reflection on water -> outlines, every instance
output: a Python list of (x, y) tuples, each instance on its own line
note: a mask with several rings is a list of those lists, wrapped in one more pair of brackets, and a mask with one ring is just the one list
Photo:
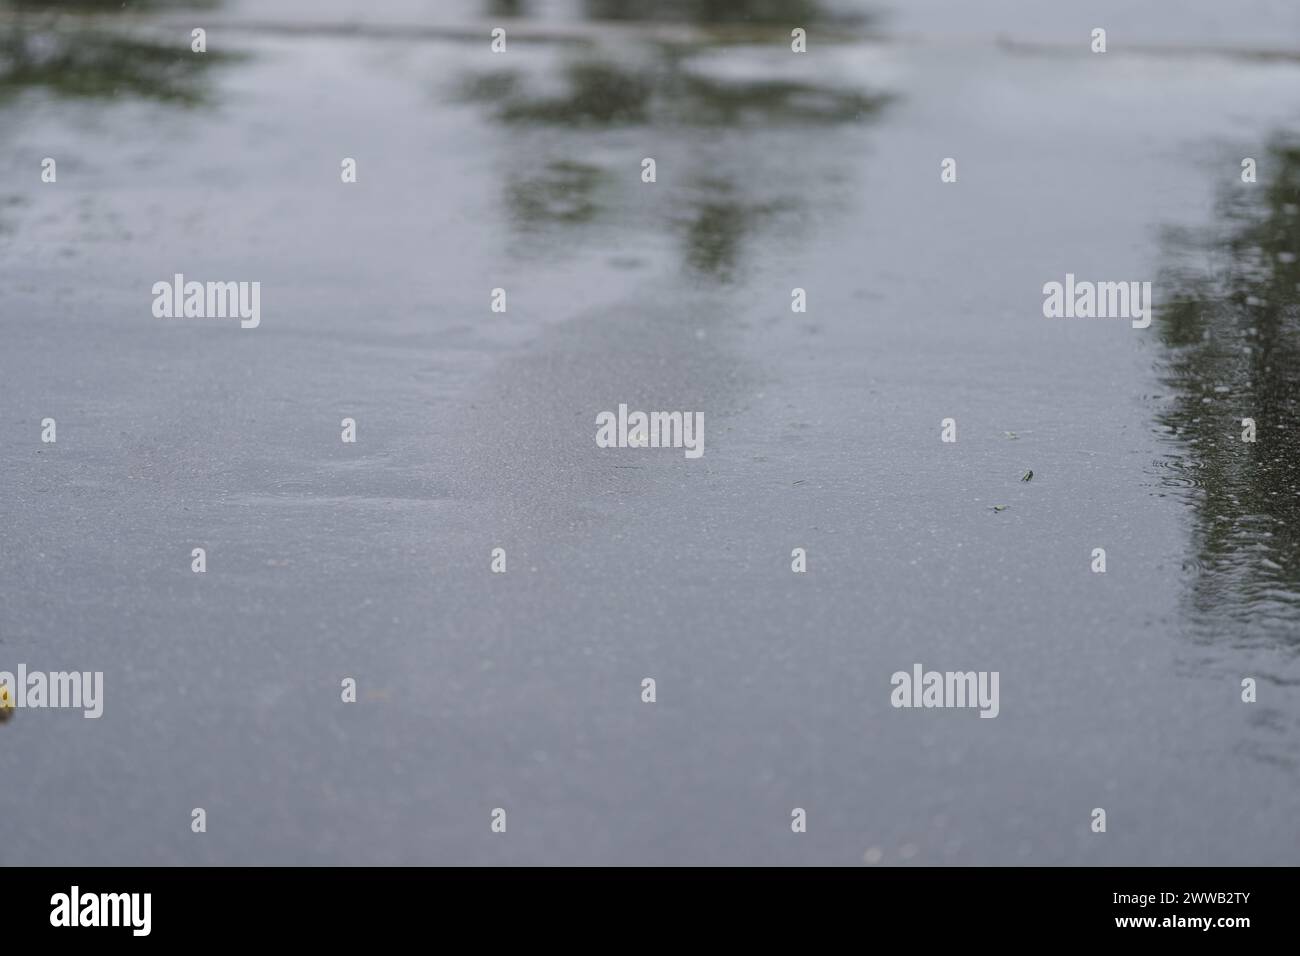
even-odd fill
[(26, 202), (24, 197), (16, 195), (0, 195), (0, 237), (7, 236), (15, 230), (10, 218), (5, 213), (15, 210)]
[[(28, 89), (41, 89), (58, 96), (94, 98), (132, 97), (188, 105), (204, 103), (207, 93), (206, 74), (212, 66), (235, 58), (232, 54), (213, 50), (198, 56), (190, 50), (188, 33), (166, 40), (150, 36), (125, 36), (102, 30), (83, 29), (54, 18), (26, 16), (0, 29), (0, 101)], [(125, 9), (125, 4), (79, 0), (75, 2), (36, 5), (26, 3), (10, 4), (10, 8), (22, 11), (53, 8), (67, 12), (108, 13)], [(132, 9), (153, 8), (168, 4), (133, 4)]]
[(881, 108), (888, 100), (883, 96), (836, 90), (793, 81), (769, 80), (742, 82), (712, 80), (702, 76), (682, 75), (678, 87), (670, 91), (674, 101), (679, 107), (681, 121), (709, 125), (739, 125), (750, 121), (761, 124), (782, 123), (834, 123), (866, 118)]
[[(211, 74), (214, 66), (242, 59), (243, 55), (211, 50), (201, 55), (191, 52), (189, 31), (125, 30), (125, 25), (111, 15), (122, 10), (158, 9), (173, 5), (165, 2), (127, 4), (89, 0), (37, 4), (0, 1), (0, 146), (19, 141), (14, 131), (53, 109), (45, 100), (135, 100), (187, 108), (206, 104), (210, 99)], [(84, 239), (121, 238), (131, 234), (115, 217), (102, 215), (101, 207), (87, 200), (75, 211), (77, 228)], [(7, 244), (22, 231), (22, 199), (0, 196), (0, 242)], [(76, 149), (67, 145), (58, 154), (60, 165), (81, 160)], [(113, 123), (105, 128), (114, 133), (126, 128)], [(217, 5), (210, 2), (192, 5), (209, 8)], [(89, 20), (79, 14), (100, 14)], [(75, 254), (70, 245), (61, 254)], [(157, 123), (159, 114), (155, 111), (152, 122)]]
[[(847, 6), (837, 9), (828, 9), (820, 0), (652, 0), (583, 0), (581, 7), (583, 15), (592, 20), (686, 23), (698, 25), (745, 24), (762, 25), (779, 25), (791, 28), (823, 23), (860, 24), (870, 19), (869, 15)], [(485, 11), (490, 16), (522, 17), (532, 13), (535, 5), (524, 0), (485, 0)]]
[(606, 125), (643, 122), (647, 119), (652, 87), (649, 79), (611, 64), (587, 61), (569, 64), (565, 69), (566, 92), (558, 96), (532, 99), (516, 93), (518, 86), (512, 88), (501, 109), (500, 118), (510, 121), (528, 121), (575, 125), (595, 124)]
[(686, 258), (688, 265), (698, 272), (728, 278), (732, 275), (738, 252), (740, 240), (747, 226), (747, 211), (736, 204), (717, 201), (706, 201), (698, 205), (689, 226), (686, 241)]
[[(1260, 184), (1233, 183), (1220, 198), (1217, 225), (1209, 237), (1170, 235), (1171, 281), (1167, 281), (1160, 331), (1169, 352), (1163, 370), (1177, 397), (1160, 419), (1180, 447), (1166, 464), (1168, 484), (1191, 490), (1195, 500), (1194, 561), (1189, 563), (1193, 628), (1200, 639), (1300, 652), (1300, 406), (1300, 153), (1300, 145), (1278, 145), (1260, 163)], [(1242, 418), (1253, 418), (1257, 424), (1257, 442), (1242, 441)], [(1208, 260), (1208, 268), (1190, 268), (1189, 261)]]
[(719, 80), (687, 71), (680, 57), (666, 50), (658, 68), (639, 70), (593, 59), (567, 64), (563, 70), (564, 92), (552, 96), (530, 97), (523, 91), (526, 85), (517, 73), (492, 73), (473, 78), (464, 85), (464, 98), (499, 103), (499, 119), (515, 122), (531, 122), (573, 126), (666, 123), (703, 126), (726, 126), (845, 122), (869, 118), (889, 100), (884, 95), (837, 89), (788, 80)]
[(598, 167), (576, 162), (556, 162), (547, 165), (541, 175), (517, 180), (511, 183), (509, 205), (517, 225), (525, 228), (534, 229), (557, 223), (571, 224), (588, 222), (594, 217), (597, 207), (593, 192), (604, 176)]
[[(589, 223), (599, 218), (640, 229), (658, 224), (681, 237), (682, 265), (689, 272), (721, 282), (733, 281), (742, 262), (745, 242), (778, 212), (818, 198), (819, 181), (788, 173), (800, 163), (808, 128), (871, 123), (892, 98), (882, 93), (782, 78), (779, 71), (794, 58), (780, 46), (757, 45), (749, 52), (730, 46), (729, 61), (748, 68), (723, 78), (710, 75), (696, 64), (715, 47), (709, 43), (678, 45), (622, 37), (617, 57), (593, 48), (531, 74), (523, 68), (477, 74), (461, 82), (460, 99), (480, 104), (518, 140), (510, 155), (529, 158), (526, 168), (507, 172), (506, 196), (515, 228), (535, 233), (543, 226), (558, 227)], [(627, 175), (592, 163), (592, 153), (622, 153), (626, 139), (604, 151), (593, 147), (593, 137), (630, 129), (650, 129), (654, 152), (673, 155), (670, 182), (658, 186), (655, 218), (605, 206), (629, 201), (617, 191), (597, 188)], [(540, 177), (534, 152), (540, 148), (548, 154)], [(755, 162), (764, 156), (785, 156), (784, 164)], [(713, 9), (707, 4), (694, 4), (699, 17)], [(551, 250), (561, 246), (548, 236), (542, 245)], [(561, 135), (535, 136), (534, 130), (559, 131)]]
[(739, 263), (742, 239), (759, 228), (766, 218), (777, 215), (793, 203), (781, 201), (761, 203), (734, 194), (729, 182), (712, 179), (701, 181), (697, 199), (692, 201), (681, 221), (684, 226), (683, 253), (686, 267), (694, 274), (723, 282), (732, 281)]
[(490, 17), (522, 17), (526, 12), (526, 5), (523, 0), (487, 0), (487, 12)]
[(137, 97), (195, 105), (205, 101), (204, 73), (210, 66), (227, 55), (211, 52), (197, 57), (179, 43), (170, 45), (97, 33), (14, 30), (0, 37), (0, 98), (28, 88), (42, 88), (62, 97)]
[(6, 0), (0, 3), (0, 11), (8, 8), (22, 11), (49, 10), (64, 12), (140, 12), (179, 7), (188, 8), (209, 8), (220, 4), (223, 0), (128, 0), (56, 0)]
[(866, 20), (866, 15), (849, 11), (830, 13), (817, 0), (654, 0), (585, 0), (585, 10), (588, 18), (610, 20), (651, 20), (705, 24), (742, 23), (787, 25), (791, 27), (803, 26), (829, 19), (842, 23)]

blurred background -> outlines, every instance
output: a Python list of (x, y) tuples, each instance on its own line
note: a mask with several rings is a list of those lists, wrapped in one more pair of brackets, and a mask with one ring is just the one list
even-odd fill
[[(394, 2), (0, 3), (0, 670), (104, 670), (104, 717), (26, 710), (0, 728), (0, 860), (13, 864), (1295, 864), (1300, 812), (1300, 363), (1300, 8), (1291, 2), (825, 3), (802, 0)], [(917, 663), (940, 670), (999, 670), (1001, 715), (889, 708), (889, 674)], [(595, 448), (595, 414), (618, 406), (705, 412), (705, 455)], [(262, 325), (153, 318), (151, 286), (180, 272), (190, 279), (262, 282)], [(1092, 280), (1153, 280), (1157, 321), (1044, 319), (1041, 287), (1070, 273)], [(491, 548), (507, 549), (508, 574), (489, 573)], [(338, 441), (342, 417), (357, 419), (357, 445)], [(808, 549), (808, 574), (790, 574), (793, 547)], [(509, 811), (507, 835), (489, 832), (492, 808)], [(1107, 808), (1108, 833), (1090, 833), (1091, 808)], [(808, 833), (790, 833), (791, 808), (808, 810)], [(208, 573), (190, 572), (191, 548), (207, 548)], [(206, 808), (208, 833), (190, 833), (191, 808)], [(39, 442), (42, 418), (58, 420), (57, 444)], [(339, 701), (344, 676), (358, 680), (357, 704)], [(1107, 549), (1107, 574), (1090, 573), (1092, 548)], [(494, 287), (508, 290), (508, 313), (488, 310)], [(792, 28), (807, 30), (808, 53), (790, 53)], [(1090, 52), (1092, 28), (1107, 29), (1108, 53)], [(658, 702), (641, 703), (641, 678), (657, 679)], [(1258, 680), (1258, 702), (1241, 702), (1241, 678)], [(1258, 420), (1258, 443), (1238, 440), (1246, 416)], [(957, 419), (958, 443), (939, 443), (945, 417)], [(790, 312), (792, 288), (807, 289), (808, 312)], [(656, 158), (657, 183), (641, 183), (641, 158)], [(1241, 182), (1242, 158), (1257, 160), (1259, 183)], [(958, 182), (939, 182), (944, 157), (957, 159)], [(342, 158), (357, 159), (357, 183), (340, 182)], [(42, 158), (57, 159), (57, 183), (41, 183)], [(207, 53), (190, 52), (192, 29), (206, 29)], [(495, 26), (507, 29), (506, 53), (489, 51)]]

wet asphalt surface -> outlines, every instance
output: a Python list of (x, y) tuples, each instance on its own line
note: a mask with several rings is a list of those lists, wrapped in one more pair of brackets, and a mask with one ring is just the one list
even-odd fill
[[(365, 863), (478, 864), (1295, 864), (1300, 796), (1300, 476), (1297, 359), (1300, 233), (1299, 56), (1260, 55), (1295, 45), (1295, 14), (1266, 4), (1225, 26), (1210, 4), (1170, 25), (1148, 14), (1104, 10), (1112, 51), (1089, 54), (1087, 18), (1004, 4), (977, 20), (929, 5), (855, 16), (806, 4), (674, 5), (652, 22), (625, 5), (229, 5), (45, 15), (0, 6), (0, 669), (104, 671), (104, 717), (27, 709), (0, 727), (0, 840), (6, 864)], [(1155, 281), (1157, 321), (1044, 319), (1041, 287), (1067, 274)], [(262, 282), (262, 324), (154, 318), (150, 288), (174, 275)], [(912, 667), (1000, 672), (1000, 714), (891, 708), (889, 676)], [(596, 447), (595, 415), (618, 406), (704, 412), (706, 453)], [(188, 52), (189, 23), (214, 23), (203, 59)], [(808, 23), (810, 53), (789, 53), (789, 21)], [(486, 30), (507, 23), (509, 52), (492, 55)], [(1260, 183), (1240, 182), (1241, 157), (1258, 158)], [(808, 809), (808, 833), (790, 833), (790, 808)], [(1260, 441), (1238, 440), (1245, 414), (1258, 418)], [(40, 183), (42, 157), (58, 158), (58, 183)], [(343, 156), (358, 159), (358, 183), (339, 182)], [(959, 160), (957, 184), (938, 182), (945, 156)], [(489, 832), (492, 808), (508, 810), (508, 833)], [(208, 833), (190, 833), (191, 808), (206, 808)], [(1107, 834), (1089, 832), (1092, 808), (1108, 810)], [(808, 573), (790, 573), (792, 548), (807, 549)], [(341, 418), (356, 418), (358, 442), (339, 441)], [(191, 548), (207, 549), (207, 573), (190, 572)], [(1107, 549), (1107, 574), (1090, 572), (1092, 548)], [(508, 289), (508, 312), (489, 311), (494, 287)], [(1241, 702), (1241, 678), (1258, 680), (1258, 702)], [(793, 287), (807, 289), (808, 312), (790, 312)], [(57, 443), (39, 442), (44, 417), (57, 419)], [(494, 547), (507, 550), (507, 574), (489, 571)], [(657, 183), (640, 182), (644, 156), (657, 159)], [(359, 682), (355, 705), (339, 700), (346, 676)], [(938, 440), (946, 417), (957, 419), (957, 443)]]

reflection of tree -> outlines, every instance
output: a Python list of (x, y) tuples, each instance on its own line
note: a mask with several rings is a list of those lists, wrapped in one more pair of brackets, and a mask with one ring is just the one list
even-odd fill
[(165, 41), (139, 37), (126, 37), (103, 30), (80, 26), (76, 18), (36, 16), (39, 11), (60, 14), (137, 12), (178, 7), (210, 9), (219, 6), (223, 0), (134, 0), (129, 5), (121, 0), (7, 0), (0, 0), (0, 9), (10, 7), (22, 14), (0, 37), (0, 98), (28, 88), (42, 88), (57, 95), (72, 97), (109, 97), (128, 96), (193, 105), (205, 100), (204, 74), (214, 63), (234, 58), (229, 54), (212, 50), (200, 56), (191, 53), (187, 31)]
[[(704, 135), (703, 145), (715, 143), (720, 129), (758, 130), (768, 133), (781, 127), (819, 126), (870, 120), (888, 103), (888, 96), (783, 79), (716, 79), (691, 71), (688, 59), (698, 49), (650, 44), (653, 59), (626, 63), (587, 58), (561, 66), (559, 91), (545, 96), (529, 93), (538, 86), (513, 71), (485, 73), (464, 82), (462, 98), (492, 106), (496, 118), (514, 128), (537, 126), (566, 128), (574, 132), (649, 126), (669, 137), (674, 130), (687, 130), (691, 139)], [(668, 217), (683, 230), (683, 258), (688, 269), (724, 282), (731, 278), (739, 261), (744, 237), (758, 227), (775, 204), (746, 196), (746, 182), (720, 175), (720, 168), (745, 169), (743, 162), (717, 162), (727, 156), (692, 148), (687, 157), (699, 170), (677, 181), (701, 187), (684, 212), (679, 208)], [(522, 227), (590, 222), (602, 209), (594, 188), (604, 177), (597, 168), (567, 161), (550, 165), (540, 177), (534, 171), (512, 180), (506, 191), (515, 223)], [(787, 189), (799, 181), (793, 175), (782, 185)], [(681, 202), (681, 192), (669, 193), (672, 202)]]
[(686, 238), (686, 256), (688, 264), (697, 271), (725, 278), (730, 276), (737, 257), (740, 240), (746, 229), (747, 211), (737, 204), (718, 201), (709, 201), (698, 204), (689, 225)]
[(22, 11), (51, 11), (77, 13), (113, 13), (133, 10), (137, 12), (162, 8), (183, 6), (190, 7), (208, 7), (220, 2), (220, 0), (196, 0), (192, 2), (185, 0), (133, 0), (129, 5), (121, 0), (9, 0), (0, 3), (0, 11), (7, 6)]
[(761, 203), (734, 196), (729, 182), (717, 180), (703, 180), (699, 197), (694, 199), (679, 221), (684, 227), (684, 257), (686, 266), (697, 274), (720, 281), (731, 281), (739, 261), (743, 237), (757, 229), (763, 219), (779, 211), (778, 204)]
[[(1199, 568), (1193, 597), (1198, 619), (1212, 631), (1226, 617), (1236, 623), (1233, 634), (1277, 634), (1300, 644), (1295, 615), (1300, 605), (1300, 373), (1300, 147), (1279, 145), (1260, 164), (1261, 184), (1234, 183), (1220, 201), (1219, 224), (1205, 240), (1174, 236), (1169, 245), (1181, 263), (1197, 252), (1208, 256), (1210, 270), (1171, 269), (1159, 331), (1169, 350), (1165, 373), (1177, 396), (1161, 420), (1183, 443), (1182, 463), (1173, 467), (1171, 482), (1197, 489), (1195, 543)], [(1241, 440), (1243, 417), (1256, 419), (1259, 440), (1252, 445)]]
[[(828, 17), (817, 0), (652, 0), (586, 0), (585, 7), (588, 18), (607, 20), (655, 20), (704, 24), (738, 23), (775, 24), (804, 27)], [(862, 20), (862, 16), (843, 15), (833, 18), (838, 22)]]
[(66, 32), (62, 30), (17, 27), (0, 36), (0, 98), (31, 88), (42, 88), (62, 97), (136, 97), (191, 105), (203, 102), (206, 96), (205, 75), (210, 66), (232, 57), (214, 50), (199, 56), (191, 53), (187, 37), (180, 36), (170, 43), (89, 31)]
[(885, 104), (886, 97), (821, 87), (801, 82), (770, 80), (741, 82), (712, 80), (701, 76), (682, 75), (670, 95), (680, 107), (680, 121), (707, 125), (741, 125), (750, 120), (760, 124), (780, 122), (791, 123), (825, 123), (846, 122), (871, 116)]
[[(582, 8), (587, 18), (593, 20), (630, 21), (654, 21), (703, 25), (720, 24), (741, 24), (797, 26), (806, 27), (813, 23), (860, 24), (870, 18), (865, 14), (847, 9), (827, 12), (819, 0), (584, 0)], [(484, 0), (488, 16), (521, 17), (529, 13), (527, 0)]]
[(499, 118), (511, 122), (529, 122), (573, 126), (665, 123), (706, 126), (787, 123), (834, 123), (869, 117), (887, 102), (883, 96), (783, 80), (716, 80), (684, 70), (679, 55), (665, 55), (662, 69), (634, 69), (606, 62), (584, 61), (569, 64), (564, 71), (565, 91), (551, 97), (528, 97), (520, 92), (523, 86), (515, 73), (486, 74), (466, 84), (466, 98), (500, 102)]
[(580, 62), (568, 65), (565, 76), (567, 91), (559, 97), (530, 99), (522, 96), (512, 96), (504, 102), (499, 116), (508, 121), (531, 121), (568, 125), (641, 123), (647, 119), (649, 102), (653, 88), (647, 77), (613, 65), (595, 62)]
[(18, 196), (0, 196), (0, 237), (6, 236), (14, 231), (12, 223), (6, 218), (5, 214), (8, 209), (14, 208), (25, 204), (25, 198)]
[(4, 9), (6, 5), (21, 10), (52, 10), (62, 12), (84, 12), (95, 13), (138, 12), (180, 7), (191, 8), (209, 8), (220, 5), (223, 0), (132, 0), (128, 3), (123, 0), (9, 0), (0, 3), (0, 9)]
[(581, 223), (590, 221), (597, 210), (593, 191), (603, 177), (598, 167), (572, 162), (550, 163), (540, 175), (516, 181), (510, 186), (510, 207), (516, 223), (524, 227), (536, 227), (551, 223)]

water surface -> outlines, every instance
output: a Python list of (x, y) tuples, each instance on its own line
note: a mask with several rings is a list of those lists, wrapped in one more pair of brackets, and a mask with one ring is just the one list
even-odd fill
[[(863, 8), (801, 2), (626, 4), (230, 3), (203, 6), (83, 4), (57, 18), (21, 5), (0, 10), (0, 665), (105, 671), (105, 716), (25, 711), (0, 731), (0, 837), (8, 863), (1271, 863), (1296, 863), (1298, 686), (1295, 428), (1297, 63), (1253, 54), (1295, 34), (1293, 12), (1260, 2), (1226, 24), (1217, 4), (1191, 4), (1174, 24), (1124, 5), (1055, 14), (1010, 1), (977, 16), (927, 4)], [(1157, 323), (1044, 320), (1041, 286), (1065, 275), (1157, 280)], [(154, 320), (149, 288), (174, 274), (262, 282), (262, 327)], [(928, 668), (1001, 671), (1001, 716), (890, 709), (888, 675), (918, 660)], [(594, 416), (617, 405), (705, 412), (705, 457), (596, 449)], [(1103, 14), (1114, 53), (1094, 58), (1081, 39)], [(511, 52), (492, 56), (486, 29), (505, 17)], [(811, 53), (789, 54), (790, 22), (808, 25)], [(189, 53), (189, 29), (208, 23), (210, 54)], [(1259, 159), (1260, 183), (1240, 183), (1241, 156)], [(359, 703), (338, 702), (343, 675), (359, 679)], [(488, 573), (491, 548), (507, 548), (509, 573)], [(1254, 413), (1260, 441), (1240, 443), (1240, 418)], [(341, 157), (358, 159), (358, 184), (339, 183)], [(809, 574), (790, 574), (791, 548), (808, 549)], [(58, 184), (39, 183), (42, 157), (58, 158)], [(938, 182), (944, 156), (959, 159), (958, 184)], [(1259, 703), (1240, 702), (1241, 677), (1259, 679)], [(789, 833), (793, 806), (809, 810), (808, 834)], [(338, 441), (341, 417), (357, 418), (357, 445)], [(43, 417), (58, 419), (57, 445), (38, 443)], [(496, 806), (510, 812), (506, 838), (487, 828)], [(1088, 832), (1094, 806), (1108, 808), (1108, 834)], [(192, 807), (208, 809), (208, 834), (189, 832)], [(208, 573), (189, 572), (193, 546), (208, 548)], [(958, 419), (957, 445), (937, 440), (944, 417)], [(487, 308), (494, 287), (508, 288), (507, 314)], [(639, 702), (644, 676), (657, 678), (658, 703)], [(1107, 574), (1090, 573), (1092, 548), (1107, 548)], [(808, 313), (790, 313), (793, 287), (808, 290)], [(643, 157), (656, 158), (658, 182), (639, 181)]]

